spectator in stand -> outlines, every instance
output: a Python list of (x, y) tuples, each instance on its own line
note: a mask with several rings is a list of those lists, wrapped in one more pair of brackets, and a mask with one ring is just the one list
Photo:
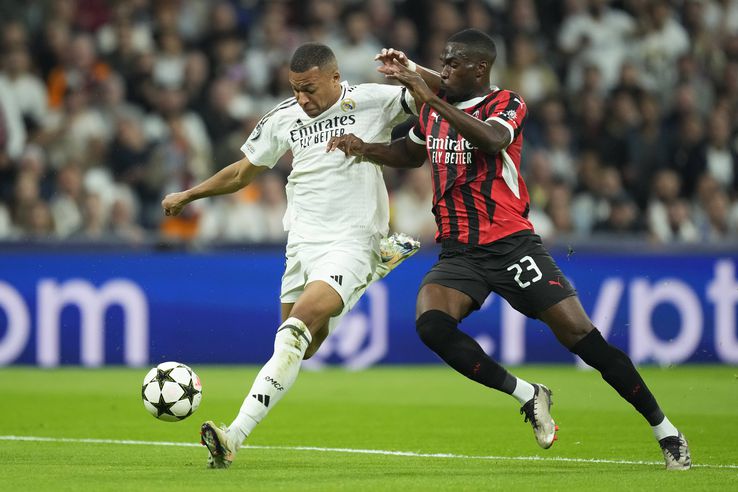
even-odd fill
[(629, 178), (630, 191), (640, 206), (645, 206), (647, 201), (653, 174), (656, 170), (665, 166), (667, 158), (667, 139), (663, 131), (660, 105), (659, 100), (655, 95), (648, 93), (643, 93), (638, 102), (638, 107), (640, 115), (640, 124), (638, 129), (634, 130), (631, 138), (627, 143), (627, 164), (624, 171)]
[(13, 175), (11, 161), (20, 157), (26, 144), (26, 131), (21, 111), (17, 104), (14, 92), (11, 85), (6, 81), (0, 78), (0, 176), (6, 174)]
[(648, 17), (645, 23), (645, 32), (641, 35), (637, 49), (637, 56), (643, 68), (643, 72), (648, 81), (649, 87), (654, 87), (658, 94), (666, 99), (670, 98), (676, 79), (676, 61), (690, 49), (688, 36), (686, 31), (676, 19), (675, 13), (667, 0), (654, 0), (648, 4)]
[(534, 108), (543, 100), (556, 94), (559, 88), (558, 80), (552, 68), (542, 61), (534, 43), (530, 38), (524, 35), (518, 35), (513, 39), (511, 47), (510, 62), (501, 75), (500, 86), (507, 87), (516, 92), (525, 95), (525, 99), (530, 108)]
[(20, 229), (20, 238), (34, 240), (46, 240), (54, 238), (54, 222), (48, 205), (42, 200), (36, 200), (26, 205), (18, 220), (18, 224)]
[(272, 243), (283, 243), (287, 238), (287, 232), (284, 227), (283, 220), (287, 207), (287, 203), (285, 189), (286, 178), (276, 172), (266, 172), (257, 178), (260, 190), (259, 203), (261, 204), (265, 220), (266, 232), (265, 240)]
[(369, 63), (382, 47), (372, 33), (370, 19), (366, 11), (362, 9), (349, 9), (344, 15), (342, 21), (344, 28), (343, 35), (333, 49), (337, 59), (341, 61), (341, 78), (352, 84), (371, 82), (383, 82), (384, 78), (376, 69), (376, 65)]
[[(681, 181), (677, 173), (669, 169), (662, 169), (655, 174), (652, 185), (652, 192), (647, 209), (647, 217), (648, 227), (652, 238), (661, 243), (666, 244), (670, 242), (683, 242), (696, 239), (696, 230), (689, 219), (689, 210), (682, 210), (684, 206), (683, 200), (680, 199)], [(675, 206), (675, 202), (682, 202)]]
[(93, 89), (110, 75), (110, 67), (103, 61), (98, 59), (93, 38), (87, 34), (78, 34), (72, 39), (68, 49), (63, 52), (63, 57), (59, 64), (50, 71), (47, 81), (50, 107), (56, 109), (61, 108), (69, 90), (83, 90), (88, 91)]
[(699, 170), (700, 174), (704, 171), (713, 177), (725, 190), (730, 190), (734, 196), (738, 187), (738, 154), (735, 148), (731, 146), (731, 123), (728, 114), (723, 110), (712, 114), (708, 122), (707, 141), (704, 147), (704, 159), (699, 162), (704, 162), (705, 168)]
[(625, 11), (609, 8), (607, 0), (587, 0), (584, 8), (571, 13), (565, 18), (558, 35), (558, 45), (567, 58), (571, 59), (568, 69), (567, 86), (571, 91), (576, 91), (582, 84), (584, 68), (589, 65), (597, 65), (602, 75), (605, 86), (611, 89), (615, 84), (623, 61), (627, 53), (627, 45), (630, 39), (635, 33), (636, 26), (634, 21)]
[(687, 202), (683, 199), (677, 199), (667, 205), (667, 209), (666, 234), (660, 237), (656, 236), (657, 239), (667, 245), (678, 243), (696, 243), (699, 239), (699, 232), (691, 217), (689, 208)]
[(83, 216), (84, 191), (82, 182), (83, 178), (83, 174), (81, 168), (77, 165), (73, 163), (69, 163), (60, 169), (57, 174), (57, 184), (56, 191), (50, 201), (50, 208), (54, 221), (56, 234), (62, 238), (68, 237), (74, 233), (82, 226)]
[(625, 193), (621, 193), (611, 198), (608, 204), (609, 212), (605, 219), (595, 224), (593, 232), (597, 233), (616, 234), (620, 235), (625, 234), (634, 237), (643, 231), (644, 227), (639, 215), (637, 207), (634, 201)]
[(726, 192), (721, 189), (709, 196), (704, 204), (705, 209), (704, 220), (698, 227), (700, 232), (700, 238), (703, 242), (712, 243), (726, 242), (730, 241), (734, 242), (738, 237), (738, 224), (737, 217), (731, 213), (731, 206), (730, 201)]
[(687, 197), (692, 195), (698, 176), (705, 167), (704, 136), (703, 120), (698, 113), (691, 113), (682, 119), (679, 130), (678, 141), (672, 143), (667, 164), (669, 168), (673, 169), (683, 177), (683, 187), (682, 194)]
[(10, 92), (15, 103), (25, 123), (26, 129), (31, 133), (40, 127), (47, 115), (48, 110), (46, 89), (41, 79), (32, 72), (31, 56), (28, 49), (25, 45), (7, 48), (4, 55), (0, 61), (0, 84), (5, 85)]

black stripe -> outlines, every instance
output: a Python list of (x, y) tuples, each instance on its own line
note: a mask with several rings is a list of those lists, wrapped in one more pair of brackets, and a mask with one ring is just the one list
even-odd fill
[(297, 104), (297, 100), (293, 97), (284, 101), (271, 110), (262, 117), (257, 126), (262, 124), (267, 121), (267, 119), (279, 111), (293, 106)]
[(266, 407), (270, 406), (269, 405), (270, 400), (270, 396), (268, 395), (264, 395), (264, 402), (263, 402)]
[(290, 329), (294, 332), (298, 334), (300, 336), (305, 339), (306, 342), (310, 343), (310, 341), (303, 331), (299, 328), (297, 326), (291, 325), (285, 325), (278, 329), (277, 333), (285, 329)]
[[(450, 239), (458, 239), (460, 231), (459, 217), (456, 212), (456, 208), (453, 197), (453, 193), (451, 191), (458, 175), (457, 164), (447, 165), (446, 164), (447, 174), (446, 184), (444, 190), (445, 200), (448, 211), (450, 227), (449, 235)], [(456, 140), (458, 136), (457, 131), (449, 125), (446, 140)], [(448, 150), (444, 152), (444, 160), (448, 154)]]
[(405, 87), (402, 87), (400, 97), (401, 104), (405, 113), (408, 114), (413, 114), (412, 110), (410, 108), (407, 104), (405, 97), (407, 91)]
[(497, 155), (487, 155), (484, 160), (486, 164), (487, 172), (481, 187), (480, 191), (485, 202), (489, 223), (492, 224), (496, 206), (496, 202), (492, 199), (491, 194), (493, 182), (495, 178), (497, 169)]
[(478, 157), (472, 154), (472, 160), (466, 171), (466, 178), (465, 182), (461, 187), (462, 198), (467, 211), (468, 219), (469, 237), (468, 244), (479, 244), (479, 214), (474, 201), (474, 192), (471, 185), (476, 178), (479, 171), (479, 166), (477, 161)]

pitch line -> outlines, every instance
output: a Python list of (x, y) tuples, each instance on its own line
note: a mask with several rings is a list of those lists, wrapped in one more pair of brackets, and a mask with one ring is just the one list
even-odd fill
[[(268, 450), (305, 451), (396, 456), (423, 458), (480, 460), (497, 461), (565, 462), (572, 463), (631, 465), (663, 466), (663, 461), (620, 460), (590, 458), (592, 459), (582, 458), (527, 456), (491, 456), (469, 455), (446, 453), (419, 453), (407, 451), (399, 451), (368, 449), (342, 448), (332, 448), (308, 446), (274, 446), (248, 445), (242, 450)], [(200, 447), (200, 443), (132, 440), (124, 440), (85, 438), (56, 438), (50, 437), (5, 435), (0, 437), (0, 441), (20, 441), (98, 444), (162, 446), (183, 447)], [(738, 464), (692, 464), (693, 467), (717, 469), (738, 469)]]

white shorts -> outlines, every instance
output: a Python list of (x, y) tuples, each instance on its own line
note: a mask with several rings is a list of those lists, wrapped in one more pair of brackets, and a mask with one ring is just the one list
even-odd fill
[(344, 239), (328, 242), (311, 242), (300, 240), (294, 240), (288, 243), (286, 250), (286, 267), (282, 279), (280, 299), (282, 303), (295, 303), (308, 283), (319, 280), (328, 283), (340, 296), (344, 304), (344, 308), (338, 318), (350, 310), (357, 302), (370, 283), (375, 270), (380, 261), (379, 248), (379, 236), (354, 240)]

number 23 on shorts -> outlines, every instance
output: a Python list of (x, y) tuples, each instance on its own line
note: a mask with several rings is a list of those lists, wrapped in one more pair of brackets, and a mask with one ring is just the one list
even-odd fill
[[(523, 256), (518, 262), (514, 263), (507, 268), (507, 271), (514, 271), (515, 275), (514, 279), (521, 288), (525, 288), (540, 280), (543, 276), (541, 271), (531, 256)], [(524, 271), (531, 271), (535, 272), (535, 276), (528, 281), (522, 281), (520, 277)]]

